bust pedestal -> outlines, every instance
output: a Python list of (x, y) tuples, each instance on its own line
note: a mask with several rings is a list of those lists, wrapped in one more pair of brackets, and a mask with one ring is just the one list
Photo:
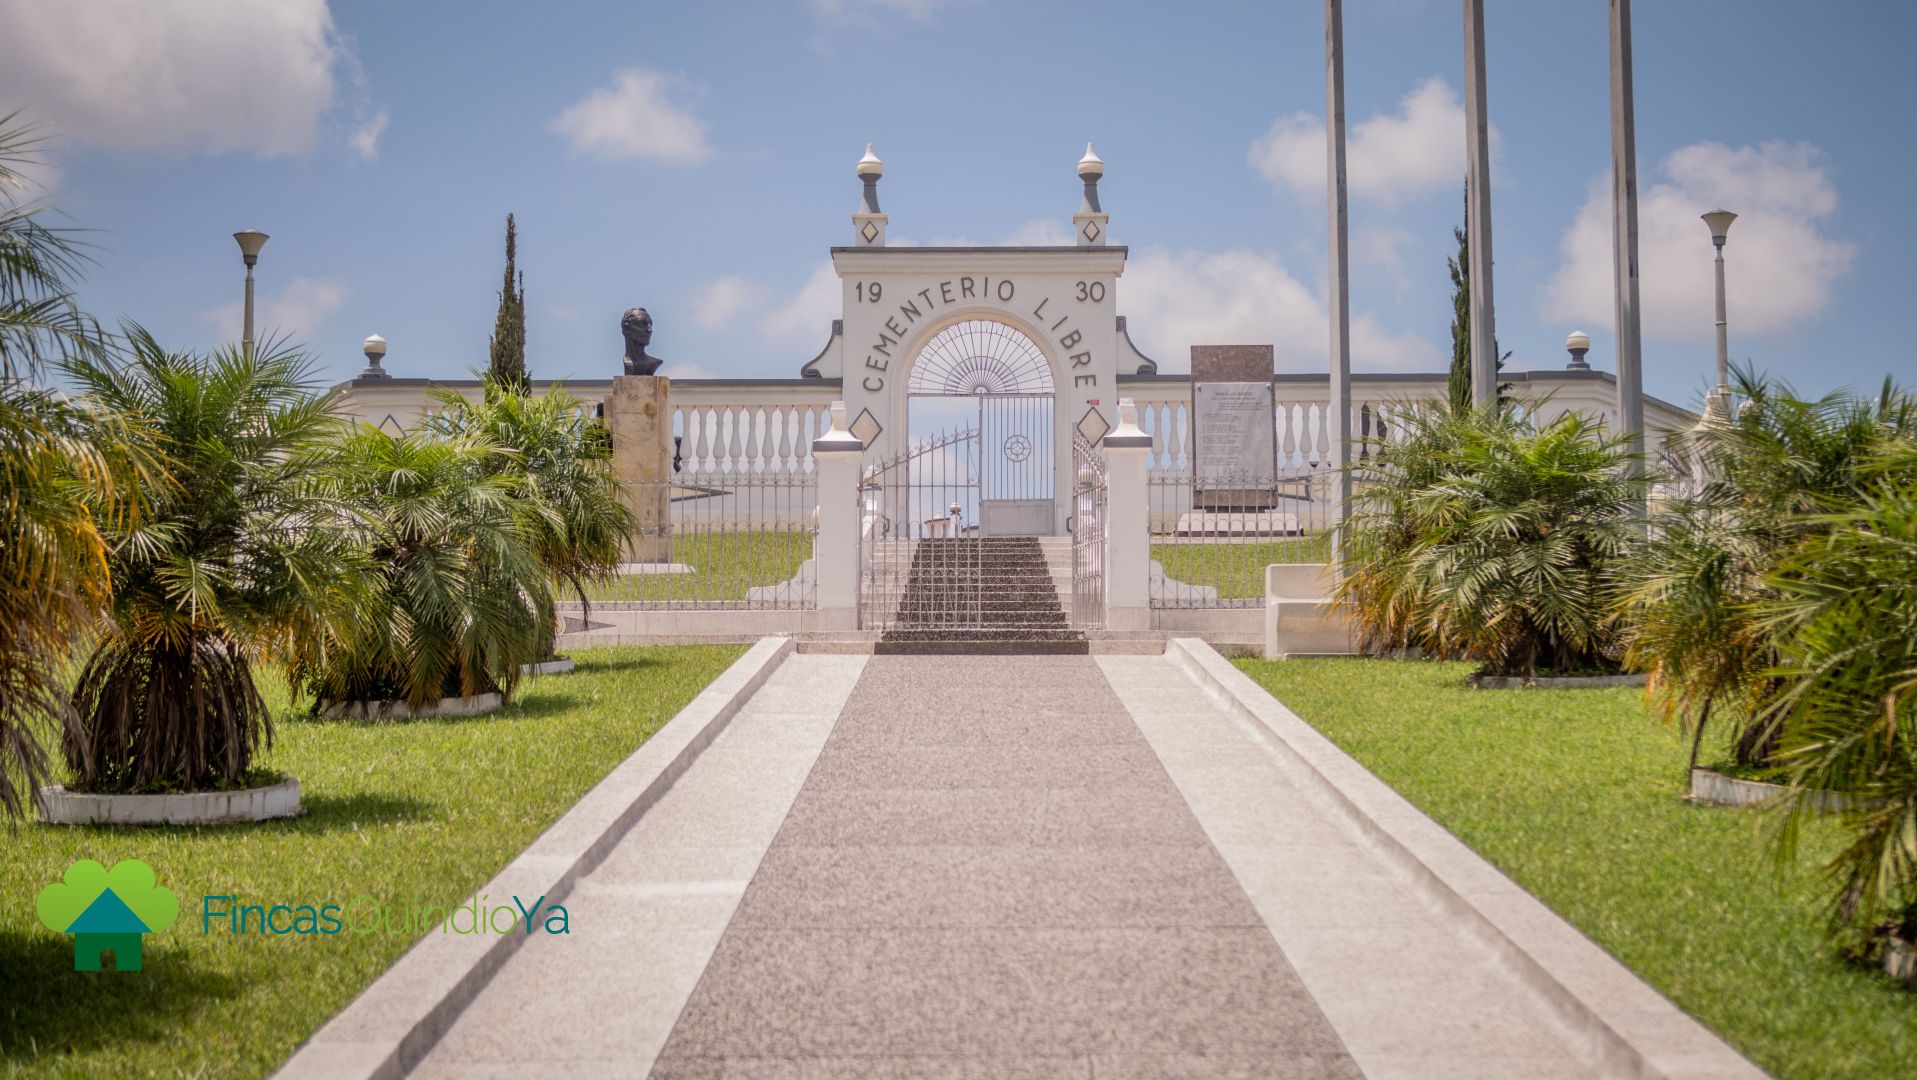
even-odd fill
[(671, 479), (669, 378), (657, 376), (616, 376), (603, 407), (603, 418), (611, 435), (613, 468), (639, 527), (628, 547), (628, 561), (636, 563), (670, 563), (672, 543), (670, 509)]

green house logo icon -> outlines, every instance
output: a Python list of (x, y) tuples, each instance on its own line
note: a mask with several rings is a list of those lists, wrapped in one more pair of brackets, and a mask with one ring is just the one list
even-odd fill
[(139, 971), (142, 966), (142, 942), (144, 935), (165, 930), (178, 918), (179, 902), (173, 891), (157, 886), (154, 871), (141, 860), (129, 859), (116, 862), (110, 870), (94, 860), (80, 860), (68, 868), (62, 881), (49, 884), (38, 893), (36, 908), (41, 923), (55, 932), (73, 935), (75, 971), (99, 971), (103, 952), (112, 951), (117, 971)]

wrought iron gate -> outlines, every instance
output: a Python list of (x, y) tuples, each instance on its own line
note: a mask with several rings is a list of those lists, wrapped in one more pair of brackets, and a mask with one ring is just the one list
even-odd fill
[[(916, 609), (906, 613), (917, 626), (968, 625), (977, 621), (981, 595), (978, 584), (982, 553), (978, 544), (953, 542), (978, 536), (980, 500), (980, 442), (977, 430), (965, 430), (930, 439), (867, 471), (861, 487), (861, 628), (887, 631), (901, 622), (901, 606), (910, 590)], [(921, 575), (933, 563), (950, 574), (954, 585), (934, 592), (910, 589), (916, 560)], [(938, 545), (937, 559), (918, 558), (922, 544)]]
[(1055, 508), (1053, 435), (1055, 402), (1051, 394), (1004, 395), (982, 394), (977, 396), (980, 464), (981, 534), (991, 536), (1052, 534)]
[(1067, 523), (1072, 545), (1073, 626), (1079, 629), (1100, 629), (1105, 623), (1105, 539), (1107, 484), (1104, 463), (1098, 450), (1082, 437), (1075, 435), (1073, 440), (1074, 484), (1072, 514)]

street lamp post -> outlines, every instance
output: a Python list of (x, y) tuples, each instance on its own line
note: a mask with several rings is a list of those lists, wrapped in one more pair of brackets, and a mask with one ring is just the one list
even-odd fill
[(1706, 403), (1707, 413), (1714, 413), (1719, 419), (1727, 421), (1730, 417), (1729, 405), (1727, 311), (1724, 250), (1729, 227), (1737, 217), (1735, 213), (1719, 209), (1702, 215), (1710, 229), (1715, 250), (1715, 318), (1716, 353), (1715, 384)]
[(244, 300), (243, 349), (245, 356), (250, 359), (254, 351), (254, 270), (261, 250), (268, 239), (268, 235), (257, 230), (247, 229), (233, 234), (242, 252), (246, 271)]

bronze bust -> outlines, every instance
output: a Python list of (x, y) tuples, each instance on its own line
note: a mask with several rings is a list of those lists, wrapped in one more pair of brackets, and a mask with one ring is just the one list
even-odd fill
[(646, 351), (653, 333), (653, 320), (645, 308), (635, 307), (626, 311), (621, 318), (621, 329), (625, 342), (624, 375), (654, 375), (662, 364), (662, 359), (648, 355)]

